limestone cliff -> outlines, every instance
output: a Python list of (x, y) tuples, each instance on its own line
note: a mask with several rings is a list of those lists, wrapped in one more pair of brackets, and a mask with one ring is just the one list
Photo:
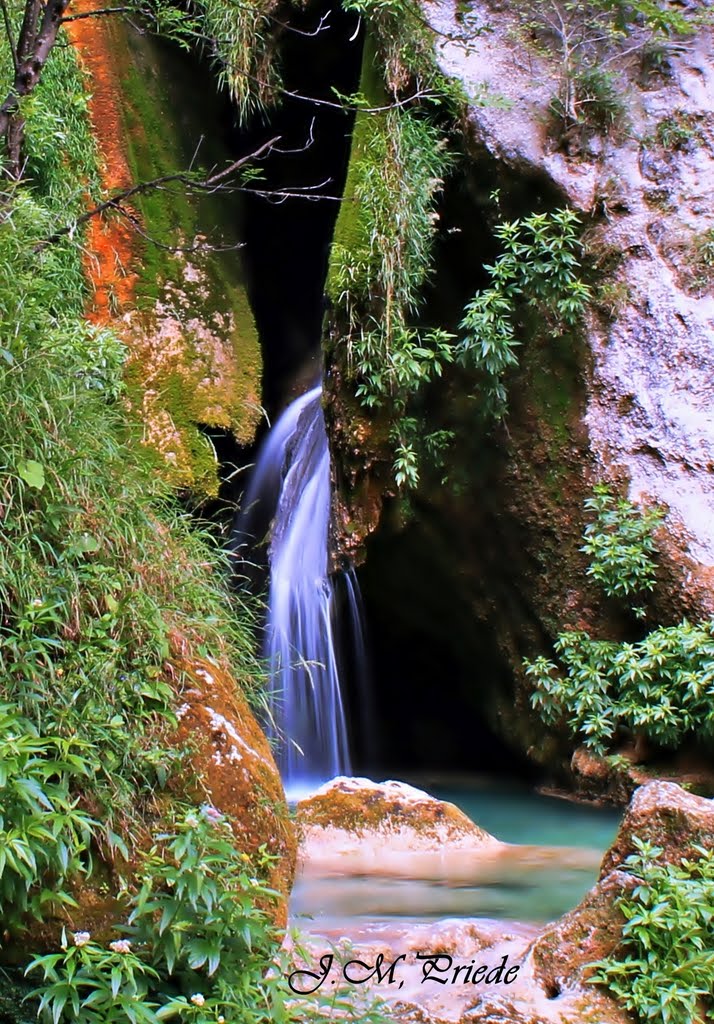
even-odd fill
[[(557, 123), (557, 101), (564, 83), (561, 55), (517, 9), (501, 3), (441, 3), (424, 0), (424, 13), (435, 31), (439, 67), (470, 96), (458, 145), (464, 159), (447, 184), (425, 316), (458, 334), (465, 301), (487, 281), (481, 268), (499, 253), (492, 231), (498, 215), (489, 194), (500, 189), (501, 214), (511, 218), (568, 205), (579, 213), (594, 298), (578, 336), (553, 339), (524, 325), (518, 367), (507, 380), (509, 411), (504, 423), (485, 434), (468, 393), (475, 383), (466, 371), (453, 370), (428, 395), (429, 414), (456, 432), (445, 459), (449, 482), (425, 473), (418, 491), (405, 500), (391, 480), (391, 455), (380, 419), (358, 410), (348, 392), (338, 339), (330, 338), (328, 387), (338, 488), (334, 518), (337, 549), (365, 561), (361, 579), (377, 623), (390, 610), (383, 646), (399, 648), (403, 682), (383, 680), (384, 709), (394, 706), (402, 737), (412, 729), (411, 750), (437, 731), (438, 704), (429, 698), (436, 673), (449, 675), (452, 748), (454, 708), (472, 709), (514, 752), (566, 773), (573, 747), (565, 737), (548, 736), (531, 709), (521, 660), (547, 650), (559, 631), (582, 628), (601, 636), (629, 640), (632, 625), (621, 607), (605, 600), (586, 575), (587, 559), (580, 549), (586, 518), (582, 503), (598, 481), (606, 481), (639, 505), (665, 507), (657, 582), (649, 607), (650, 623), (711, 616), (714, 561), (714, 418), (711, 414), (714, 359), (710, 192), (714, 176), (714, 88), (710, 29), (704, 28), (665, 47), (653, 66), (643, 46), (613, 64), (620, 109), (608, 124)], [(413, 721), (422, 715), (421, 727), (403, 726), (398, 697), (408, 679)], [(425, 665), (410, 649), (425, 650), (425, 639), (440, 654)]]

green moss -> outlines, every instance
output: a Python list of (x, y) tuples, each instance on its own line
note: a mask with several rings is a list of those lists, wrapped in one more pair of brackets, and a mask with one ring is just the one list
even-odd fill
[[(372, 119), (379, 118), (383, 120), (385, 115), (359, 111), (355, 118), (352, 136), (349, 166), (343, 197), (334, 232), (326, 286), (326, 292), (333, 303), (338, 304), (339, 290), (335, 282), (334, 252), (339, 247), (355, 255), (365, 248), (369, 249), (369, 230), (356, 199), (356, 190), (359, 173), (358, 165), (368, 154), (369, 125)], [(386, 93), (380, 71), (376, 64), (376, 42), (369, 33), (365, 37), (359, 90), (371, 106), (378, 107), (386, 102)]]
[[(152, 190), (136, 200), (145, 233), (161, 245), (142, 239), (135, 294), (141, 329), (150, 336), (161, 325), (162, 317), (170, 316), (178, 323), (185, 352), (183, 373), (177, 375), (174, 361), (152, 369), (151, 387), (160, 393), (162, 406), (172, 418), (190, 463), (182, 481), (200, 494), (214, 494), (217, 486), (216, 464), (210, 446), (197, 429), (196, 423), (230, 429), (240, 443), (251, 443), (259, 417), (262, 362), (259, 341), (243, 278), (238, 248), (240, 244), (241, 207), (236, 195), (222, 193), (190, 195), (179, 185), (165, 190)], [(189, 168), (223, 166), (231, 157), (216, 140), (221, 134), (208, 92), (210, 85), (182, 55), (117, 23), (111, 25), (112, 50), (121, 69), (122, 93), (120, 98), (127, 160), (133, 180), (142, 181)], [(161, 246), (191, 247), (198, 235), (224, 251), (169, 252)], [(232, 352), (231, 367), (222, 366), (220, 356), (211, 360), (211, 348), (226, 350)], [(203, 377), (215, 377), (217, 368), (222, 371), (214, 389), (197, 388)], [(131, 376), (134, 385), (144, 391), (140, 369)], [(209, 333), (216, 338), (212, 345), (206, 341)]]

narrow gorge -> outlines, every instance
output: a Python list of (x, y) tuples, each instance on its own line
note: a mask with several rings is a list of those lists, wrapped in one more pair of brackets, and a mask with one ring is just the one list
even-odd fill
[(535, 0), (527, 9), (499, 0), (308, 0), (152, 0), (105, 8), (96, 0), (6, 0), (1, 11), (0, 416), (0, 1024), (227, 1024), (302, 1024), (339, 1019), (382, 1024), (702, 1024), (714, 1016), (714, 598), (714, 206), (714, 73), (711, 6), (699, 0)]

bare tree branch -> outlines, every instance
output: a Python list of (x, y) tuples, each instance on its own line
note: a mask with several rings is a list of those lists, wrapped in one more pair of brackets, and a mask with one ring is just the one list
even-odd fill
[(8, 43), (10, 49), (14, 71), (17, 71), (18, 65), (18, 58), (17, 49), (14, 41), (12, 27), (6, 3), (6, 0), (0, 0), (0, 6), (2, 9), (2, 13), (4, 25)]
[(111, 15), (121, 13), (136, 13), (136, 8), (129, 6), (123, 6), (121, 7), (113, 7), (103, 8), (75, 14), (63, 16), (61, 20), (62, 24), (90, 18)]
[(139, 183), (115, 193), (110, 197), (86, 211), (69, 224), (59, 229), (35, 246), (35, 252), (41, 251), (49, 245), (72, 233), (82, 224), (110, 209), (127, 215), (121, 204), (132, 198), (173, 183), (179, 183), (189, 189), (203, 191), (216, 190), (220, 183), (248, 163), (269, 152), (281, 137), (277, 136), (262, 145), (255, 151), (235, 161), (226, 169), (205, 179), (198, 179), (183, 171), (160, 176), (152, 180)]

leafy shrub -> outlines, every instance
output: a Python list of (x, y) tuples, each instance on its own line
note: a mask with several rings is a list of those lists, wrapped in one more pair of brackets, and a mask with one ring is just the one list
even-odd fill
[(599, 484), (594, 487), (594, 496), (586, 500), (585, 509), (596, 514), (594, 521), (587, 526), (584, 532), (585, 545), (580, 549), (591, 557), (587, 573), (599, 583), (609, 597), (627, 597), (654, 589), (656, 565), (653, 556), (656, 551), (656, 543), (653, 533), (665, 514), (663, 509), (641, 510), (626, 499), (616, 498), (607, 485)]
[(128, 1020), (134, 1024), (149, 1024), (170, 1019), (214, 1024), (221, 1016), (246, 1023), (288, 1020), (282, 988), (274, 974), (266, 976), (266, 968), (276, 953), (280, 938), (267, 910), (278, 895), (253, 876), (264, 869), (269, 858), (261, 856), (256, 863), (237, 852), (229, 823), (212, 807), (178, 816), (173, 831), (161, 835), (143, 862), (140, 890), (130, 897), (126, 938), (116, 940), (106, 949), (93, 942), (87, 933), (75, 933), (73, 946), (65, 942), (63, 952), (35, 958), (27, 971), (42, 971), (44, 983), (35, 993), (44, 1019), (85, 1024), (111, 1024)]
[(363, 407), (372, 409), (389, 406), (392, 422), (391, 438), (395, 451), (395, 479), (399, 485), (414, 486), (418, 479), (418, 454), (412, 437), (408, 437), (406, 410), (426, 383), (439, 375), (453, 358), (452, 336), (442, 329), (417, 329), (408, 322), (420, 305), (420, 290), (431, 273), (431, 249), (437, 221), (436, 201), (451, 163), (441, 132), (425, 117), (411, 110), (396, 108), (379, 115), (358, 114), (354, 135), (353, 154), (347, 190), (354, 207), (343, 211), (332, 249), (328, 289), (346, 326), (349, 364), (356, 378), (355, 393)]
[(676, 865), (659, 862), (663, 850), (635, 839), (638, 852), (626, 860), (625, 867), (639, 882), (633, 892), (620, 896), (616, 904), (625, 918), (621, 944), (609, 958), (594, 965), (597, 969), (590, 981), (606, 986), (642, 1022), (657, 1024), (690, 1024), (694, 1020), (714, 1019), (714, 944), (712, 940), (714, 920), (714, 851), (698, 848), (699, 856)]
[(366, 406), (378, 404), (422, 379), (424, 360), (431, 357), (419, 352), (430, 347), (407, 325), (407, 315), (416, 311), (419, 303), (419, 291), (430, 273), (431, 244), (435, 230), (435, 203), (450, 163), (438, 130), (429, 121), (411, 111), (397, 108), (378, 116), (361, 114), (355, 129), (356, 147), (349, 184), (355, 204), (352, 231), (345, 231), (345, 241), (336, 241), (332, 250), (329, 289), (337, 305), (344, 311), (349, 331), (350, 354), (361, 380), (358, 395)]
[[(86, 813), (78, 808), (72, 789), (77, 780), (86, 782), (97, 766), (82, 744), (76, 740), (38, 734), (37, 728), (8, 705), (0, 703), (0, 912), (5, 929), (18, 929), (30, 913), (39, 920), (50, 907), (75, 903), (63, 888), (65, 878), (87, 870), (88, 845), (94, 823)], [(54, 885), (51, 890), (42, 885), (42, 878), (54, 878)]]
[(622, 96), (622, 87), (617, 77), (612, 71), (598, 67), (590, 67), (582, 70), (576, 75), (576, 87), (578, 91), (580, 108), (582, 119), (591, 125), (603, 131), (607, 131), (615, 125), (624, 121), (626, 109)]
[(542, 657), (525, 661), (526, 672), (536, 685), (530, 701), (547, 723), (554, 724), (564, 717), (573, 733), (581, 735), (587, 745), (602, 752), (621, 728), (642, 735), (664, 747), (675, 748), (688, 734), (710, 744), (714, 738), (714, 623), (691, 624), (685, 620), (680, 625), (655, 629), (637, 643), (620, 643), (593, 639), (583, 632), (569, 631), (560, 634), (555, 644), (560, 665)]
[(30, 995), (39, 1000), (41, 1018), (54, 1024), (155, 1024), (173, 1019), (184, 1024), (216, 1024), (225, 1020), (249, 1024), (303, 1024), (336, 1014), (343, 1020), (386, 1024), (376, 1002), (358, 1007), (344, 992), (294, 1001), (282, 976), (290, 970), (286, 954), (279, 950), (281, 936), (269, 915), (277, 894), (258, 879), (271, 859), (262, 851), (253, 859), (237, 852), (229, 822), (209, 805), (178, 815), (172, 830), (160, 836), (144, 859), (139, 890), (128, 897), (129, 917), (121, 938), (103, 948), (84, 932), (75, 932), (73, 946), (64, 941), (61, 952), (34, 958), (27, 973), (42, 973), (42, 984)]
[[(545, 722), (553, 725), (565, 718), (573, 734), (580, 735), (588, 746), (603, 752), (621, 730), (643, 736), (664, 747), (673, 749), (688, 735), (710, 744), (714, 736), (714, 622), (691, 624), (684, 619), (680, 625), (656, 628), (635, 644), (593, 639), (583, 631), (561, 632), (554, 645), (559, 664), (541, 656), (523, 664), (535, 687), (530, 700)], [(587, 573), (599, 581), (608, 595), (620, 598), (640, 594), (653, 588), (655, 567), (653, 557), (656, 547), (652, 532), (664, 514), (659, 508), (643, 512), (626, 500), (615, 498), (606, 485), (598, 485), (585, 506), (597, 516), (585, 530), (583, 550), (592, 557)]]
[(582, 281), (580, 274), (581, 244), (579, 238), (577, 214), (566, 208), (549, 213), (538, 213), (525, 218), (499, 224), (494, 232), (503, 245), (504, 251), (494, 264), (485, 268), (491, 275), (492, 283), (489, 288), (477, 293), (467, 305), (461, 326), (465, 333), (456, 349), (460, 362), (474, 366), (484, 375), (483, 411), (486, 416), (498, 418), (504, 415), (506, 407), (505, 373), (519, 362), (514, 351), (518, 344), (515, 328), (518, 303), (537, 310), (554, 330), (567, 330), (576, 326), (591, 295), (589, 286)]

